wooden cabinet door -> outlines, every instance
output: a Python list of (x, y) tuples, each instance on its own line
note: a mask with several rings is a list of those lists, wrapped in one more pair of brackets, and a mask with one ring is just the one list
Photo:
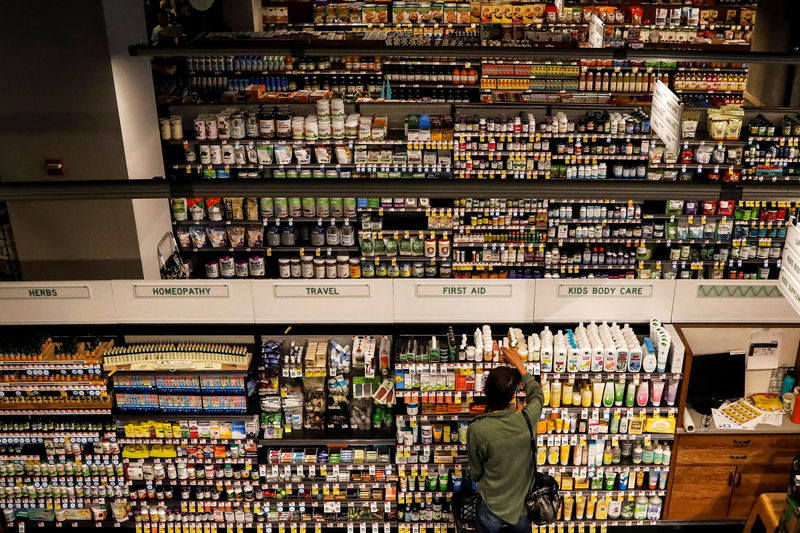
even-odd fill
[(782, 493), (786, 491), (790, 476), (790, 468), (775, 468), (751, 466), (738, 466), (733, 483), (733, 488), (728, 517), (732, 519), (746, 519), (759, 496), (763, 493)]
[(726, 467), (722, 466), (709, 467), (701, 466), (681, 466), (673, 469), (674, 478), (670, 495), (670, 502), (668, 520), (688, 521), (693, 520), (723, 520), (727, 518), (732, 486), (737, 468), (730, 466)]

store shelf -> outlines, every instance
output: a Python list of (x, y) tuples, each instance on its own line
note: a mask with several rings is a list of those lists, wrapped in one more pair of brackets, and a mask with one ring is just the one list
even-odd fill
[(296, 430), (286, 433), (287, 437), (279, 439), (261, 439), (257, 442), (263, 446), (275, 447), (292, 446), (365, 446), (396, 445), (396, 435), (390, 431), (383, 432), (377, 431), (339, 429), (341, 430), (326, 430), (315, 431), (307, 430)]
[[(624, 198), (632, 200), (711, 199), (719, 198), (721, 193), (741, 195), (744, 200), (774, 200), (796, 197), (800, 191), (800, 181), (769, 180), (759, 184), (741, 183), (708, 183), (623, 180), (570, 180), (567, 188), (561, 180), (476, 179), (472, 180), (458, 179), (458, 197), (551, 198)], [(267, 190), (274, 196), (305, 196), (311, 180), (299, 179), (221, 179), (168, 181), (156, 179), (152, 180), (114, 180), (23, 182), (0, 182), (0, 200), (44, 200), (145, 198), (259, 196)], [(455, 182), (445, 179), (313, 179), (315, 194), (321, 196), (352, 196), (453, 198)]]

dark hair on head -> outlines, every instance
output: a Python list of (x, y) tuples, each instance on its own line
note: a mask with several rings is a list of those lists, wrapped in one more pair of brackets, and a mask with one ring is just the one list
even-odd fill
[(487, 399), (487, 407), (489, 411), (497, 411), (506, 409), (511, 402), (520, 383), (521, 377), (519, 372), (515, 369), (505, 366), (500, 366), (491, 370), (485, 382), (485, 391)]

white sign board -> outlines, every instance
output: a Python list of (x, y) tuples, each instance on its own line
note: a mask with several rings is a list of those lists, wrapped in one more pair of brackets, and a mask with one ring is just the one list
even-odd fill
[(44, 299), (60, 299), (91, 298), (91, 293), (88, 285), (76, 286), (67, 286), (52, 285), (48, 286), (28, 286), (0, 287), (0, 299), (17, 300)]
[(796, 312), (800, 315), (800, 232), (794, 224), (789, 224), (787, 231), (781, 273), (779, 279), (779, 288), (789, 303)]
[(679, 144), (681, 137), (681, 123), (683, 107), (678, 96), (673, 92), (661, 80), (657, 80), (654, 90), (651, 111), (651, 128), (665, 144), (668, 151), (674, 154), (678, 153)]
[(778, 286), (781, 291), (792, 308), (800, 315), (800, 280), (791, 275), (788, 270), (782, 270), (778, 282)]
[(275, 298), (336, 298), (359, 297), (370, 297), (370, 285), (366, 283), (349, 285), (340, 285), (335, 283), (315, 282), (307, 282), (302, 284), (276, 284), (274, 287)]
[(393, 281), (389, 279), (366, 280), (362, 279), (341, 279), (331, 280), (320, 279), (316, 280), (253, 280), (252, 306), (256, 323), (277, 323), (281, 324), (302, 323), (340, 323), (344, 321), (350, 323), (392, 323), (394, 318), (394, 306), (392, 296)]
[(438, 284), (416, 283), (416, 289), (417, 297), (444, 298), (453, 298), (457, 299), (467, 297), (511, 297), (513, 294), (512, 286), (509, 284), (487, 286), (479, 282), (472, 283), (456, 282), (444, 284)]
[(393, 301), (395, 323), (414, 323), (441, 322), (445, 316), (447, 321), (475, 323), (500, 322), (531, 322), (533, 318), (533, 311), (536, 281), (531, 279), (484, 279), (480, 280), (456, 279), (449, 280), (439, 279), (420, 280), (416, 279), (395, 279)]
[(123, 323), (254, 323), (251, 284), (251, 280), (155, 280), (146, 282), (131, 280), (114, 280), (112, 284), (118, 320)]
[(589, 21), (589, 28), (588, 45), (592, 48), (603, 48), (604, 44), (604, 35), (605, 31), (603, 22), (596, 14), (592, 14)]
[(19, 324), (99, 324), (112, 323), (116, 321), (115, 305), (112, 293), (111, 281), (81, 281), (77, 282), (59, 281), (57, 282), (20, 282), (0, 283), (0, 324), (14, 325)]
[(600, 320), (627, 322), (640, 322), (649, 318), (658, 318), (664, 321), (670, 321), (675, 280), (597, 280), (537, 279), (536, 284), (536, 299), (534, 313), (534, 321), (573, 322), (577, 321)]
[(652, 285), (639, 285), (609, 286), (562, 284), (559, 288), (559, 297), (620, 297), (625, 298), (648, 297), (652, 297)]
[(782, 296), (776, 280), (679, 280), (676, 284), (673, 306), (672, 321), (678, 323), (730, 322), (734, 323), (749, 322), (779, 322), (796, 321), (796, 316), (794, 311)]
[(134, 288), (136, 297), (139, 298), (226, 298), (230, 296), (229, 286), (227, 284), (217, 285), (188, 285), (181, 283), (173, 286), (165, 285), (141, 284), (136, 284)]

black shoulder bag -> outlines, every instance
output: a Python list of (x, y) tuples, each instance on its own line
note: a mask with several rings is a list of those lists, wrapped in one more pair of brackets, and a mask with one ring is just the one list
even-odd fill
[[(558, 484), (553, 476), (541, 473), (536, 470), (533, 483), (525, 498), (526, 513), (529, 521), (537, 525), (549, 524), (557, 520), (562, 501)], [(536, 466), (536, 447), (531, 423), (525, 414), (521, 413), (525, 420), (530, 433), (531, 447), (534, 464)]]

